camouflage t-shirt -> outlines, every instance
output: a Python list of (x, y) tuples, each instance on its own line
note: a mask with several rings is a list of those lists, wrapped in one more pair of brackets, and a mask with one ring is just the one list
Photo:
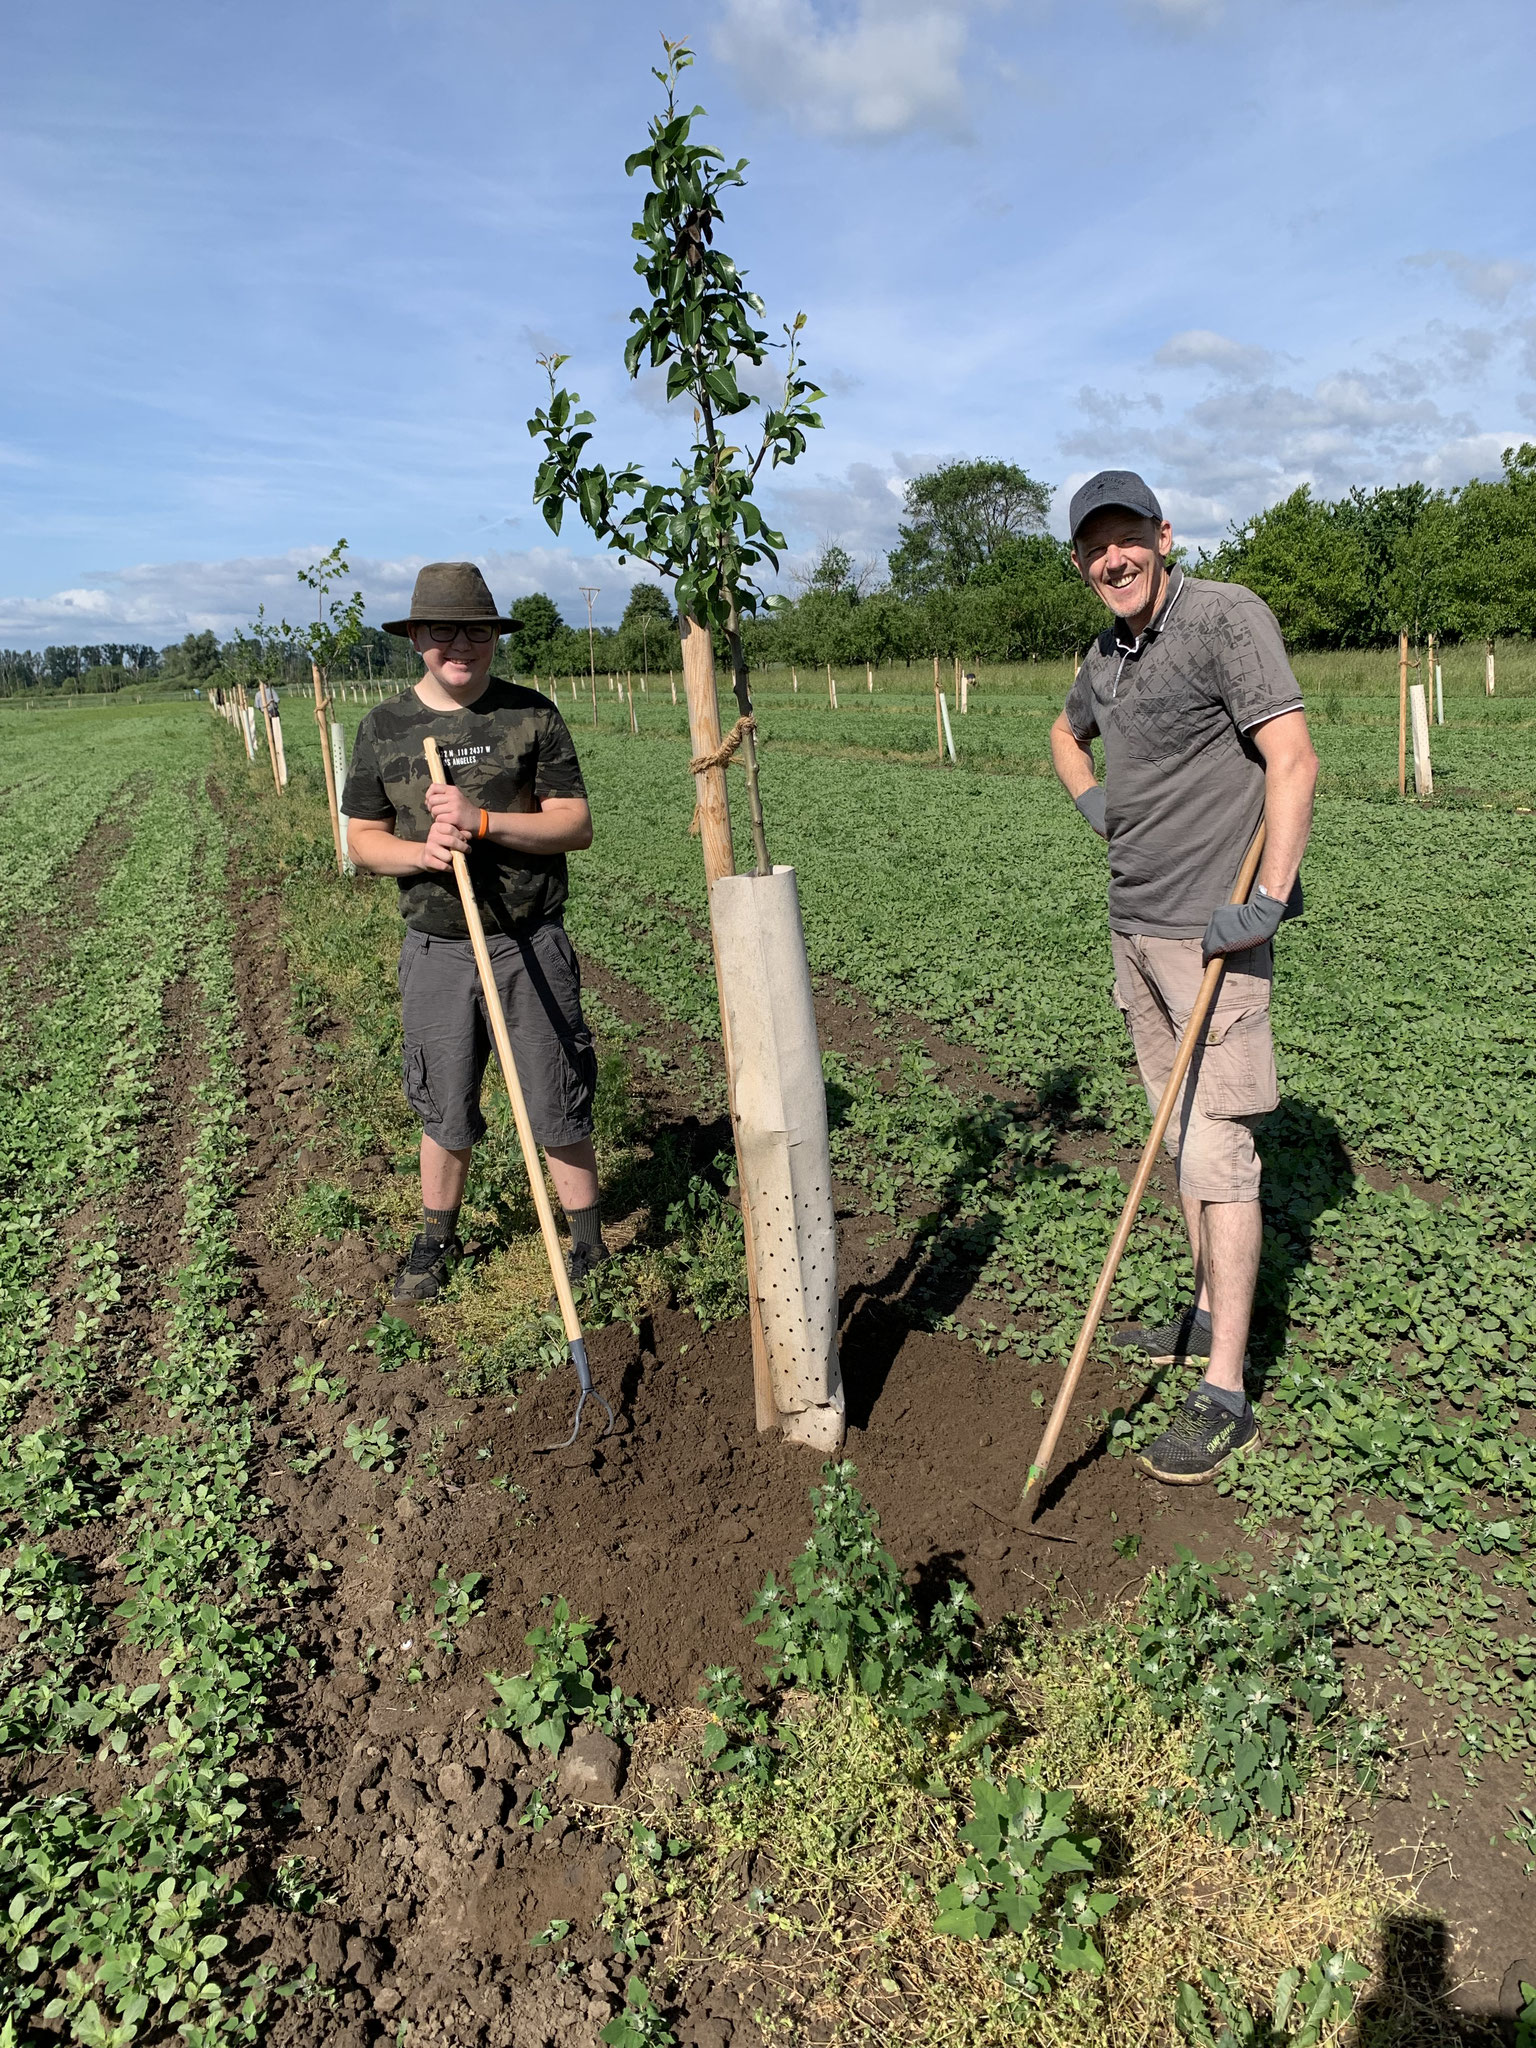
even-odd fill
[[(446, 774), (475, 804), (493, 812), (533, 811), (541, 799), (583, 797), (586, 793), (572, 739), (558, 709), (538, 691), (493, 677), (479, 699), (465, 708), (443, 713), (425, 706), (413, 689), (367, 713), (357, 732), (341, 806), (350, 819), (391, 822), (401, 840), (425, 841), (432, 820), (424, 795), (430, 783), (422, 741), (429, 732), (437, 740)], [(565, 854), (533, 855), (485, 842), (472, 843), (466, 859), (486, 930), (512, 933), (560, 916), (569, 891)], [(400, 908), (409, 928), (433, 936), (465, 938), (468, 934), (452, 869), (399, 877)]]
[(1227, 899), (1265, 805), (1265, 769), (1250, 733), (1272, 717), (1302, 708), (1301, 693), (1289, 665), (1277, 621), (1260, 597), (1240, 586), (1187, 577), (1175, 569), (1165, 601), (1146, 630), (1134, 641), (1112, 624), (1094, 641), (1065, 704), (1065, 716), (1080, 742), (1102, 736), (1110, 876), (1108, 921), (1115, 932), (1175, 938), (1202, 937), (1214, 909)]

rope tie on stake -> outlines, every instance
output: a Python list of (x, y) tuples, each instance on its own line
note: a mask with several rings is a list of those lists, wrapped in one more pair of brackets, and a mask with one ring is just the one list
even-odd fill
[[(728, 766), (747, 736), (757, 731), (756, 718), (748, 713), (740, 716), (714, 752), (693, 757), (689, 765), (689, 773), (695, 777), (716, 768), (724, 768)], [(688, 835), (695, 838), (699, 832), (699, 811), (696, 803)]]

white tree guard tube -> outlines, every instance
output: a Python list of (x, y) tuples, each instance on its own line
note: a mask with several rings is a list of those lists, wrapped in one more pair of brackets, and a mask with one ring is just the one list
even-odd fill
[(785, 1435), (829, 1453), (841, 1447), (846, 1425), (837, 1339), (838, 1301), (835, 1226), (825, 1096), (809, 971), (793, 868), (775, 867), (771, 876), (741, 875), (720, 878), (711, 887), (711, 910), (723, 1005), (726, 1013), (741, 1162), (747, 1181), (762, 1325), (777, 1406), (785, 1419)]

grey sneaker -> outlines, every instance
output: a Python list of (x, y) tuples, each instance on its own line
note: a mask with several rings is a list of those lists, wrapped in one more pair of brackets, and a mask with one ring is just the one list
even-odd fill
[(1195, 1304), (1191, 1303), (1176, 1320), (1166, 1325), (1155, 1327), (1134, 1323), (1119, 1327), (1109, 1340), (1115, 1348), (1146, 1358), (1149, 1362), (1162, 1365), (1179, 1362), (1189, 1358), (1209, 1358), (1211, 1335), (1209, 1323), (1197, 1322)]
[(459, 1255), (461, 1246), (456, 1238), (441, 1242), (418, 1233), (409, 1253), (398, 1268), (391, 1292), (392, 1301), (403, 1303), (424, 1301), (436, 1298), (446, 1283), (452, 1263)]
[(1257, 1424), (1251, 1406), (1246, 1405), (1240, 1417), (1230, 1413), (1197, 1385), (1186, 1397), (1168, 1429), (1137, 1458), (1139, 1466), (1163, 1483), (1191, 1485), (1209, 1481), (1229, 1457), (1257, 1441)]

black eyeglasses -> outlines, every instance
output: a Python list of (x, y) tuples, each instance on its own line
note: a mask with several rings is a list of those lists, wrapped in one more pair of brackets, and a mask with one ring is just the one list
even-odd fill
[(451, 646), (461, 633), (472, 646), (485, 646), (495, 637), (495, 630), (490, 626), (456, 623), (431, 623), (426, 628), (433, 643), (441, 648)]

